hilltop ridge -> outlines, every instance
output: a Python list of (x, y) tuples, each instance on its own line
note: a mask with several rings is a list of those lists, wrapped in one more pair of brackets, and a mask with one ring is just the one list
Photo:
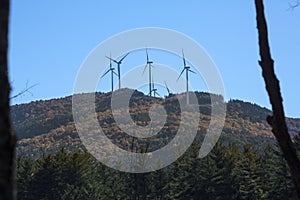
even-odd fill
[[(63, 147), (71, 151), (78, 149), (85, 149), (81, 142), (75, 127), (72, 114), (72, 96), (69, 96), (61, 98), (55, 99), (34, 101), (29, 103), (11, 106), (11, 117), (14, 129), (18, 138), (18, 142), (17, 153), (31, 157), (38, 157), (45, 153), (47, 154), (56, 152)], [(227, 104), (227, 111), (225, 124), (220, 139), (225, 142), (235, 142), (241, 145), (247, 143), (253, 143), (258, 148), (262, 148), (268, 144), (275, 141), (269, 126), (265, 121), (266, 116), (272, 112), (255, 104), (238, 100), (230, 100)], [(177, 132), (180, 119), (180, 108), (177, 98), (184, 98), (185, 94), (172, 94), (163, 98), (152, 97), (145, 95), (135, 89), (129, 103), (131, 116), (135, 123), (142, 126), (149, 123), (149, 108), (155, 103), (163, 105), (167, 111), (168, 115), (167, 121), (163, 128), (156, 136), (152, 137), (150, 149), (154, 150), (163, 146), (169, 142)], [(96, 111), (100, 125), (105, 133), (114, 143), (127, 150), (131, 142), (131, 138), (116, 125), (111, 112), (110, 107), (111, 92), (106, 93), (96, 92), (95, 99)], [(206, 133), (206, 129), (210, 120), (210, 94), (203, 92), (195, 92), (198, 99), (200, 114), (200, 121), (196, 141), (201, 142)], [(292, 137), (300, 132), (300, 119), (287, 118), (288, 127)], [(137, 147), (145, 144), (146, 140), (141, 139), (134, 141)], [(122, 89), (116, 93), (120, 95), (130, 89)], [(194, 113), (192, 112), (188, 114), (193, 120)], [(216, 95), (219, 100), (224, 101), (221, 96)]]

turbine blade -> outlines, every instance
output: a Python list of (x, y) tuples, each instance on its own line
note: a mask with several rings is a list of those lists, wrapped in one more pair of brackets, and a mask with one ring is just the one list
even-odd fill
[(164, 81), (166, 89), (167, 89), (168, 94), (170, 94), (170, 91), (167, 85), (166, 81)]
[(186, 62), (183, 49), (182, 48), (183, 61), (184, 67), (186, 67)]
[(113, 71), (113, 73), (117, 76), (119, 75), (117, 73)]
[(155, 90), (155, 94), (159, 96), (160, 97), (162, 96), (157, 92)]
[(130, 52), (126, 54), (119, 60), (119, 64), (120, 63), (127, 57)]
[(144, 74), (146, 69), (148, 65), (146, 64), (145, 66), (142, 74)]
[(106, 58), (107, 58), (114, 62), (118, 64), (118, 62), (110, 57), (106, 56)]
[(108, 73), (112, 70), (108, 69), (101, 77), (102, 78)]
[(147, 64), (149, 62), (149, 58), (147, 48), (146, 47), (146, 52), (147, 60)]
[(196, 72), (192, 70), (188, 69), (190, 70), (187, 70), (193, 73), (196, 74)]
[(185, 69), (185, 67), (181, 72), (178, 78), (177, 77), (177, 82), (183, 73)]
[[(112, 61), (113, 60), (109, 59), (110, 61), (110, 68), (112, 68)], [(109, 58), (111, 58), (111, 54), (110, 52), (110, 57)]]

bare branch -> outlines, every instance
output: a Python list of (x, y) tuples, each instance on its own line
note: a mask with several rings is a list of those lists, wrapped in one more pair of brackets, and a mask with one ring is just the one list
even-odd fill
[(39, 85), (39, 83), (33, 84), (35, 85), (28, 86), (28, 80), (26, 83), (26, 87), (21, 91), (15, 95), (11, 97), (10, 98), (10, 99), (14, 99), (20, 96), (26, 94), (24, 93), (29, 93), (33, 96), (32, 92), (30, 90), (34, 87), (38, 85)]

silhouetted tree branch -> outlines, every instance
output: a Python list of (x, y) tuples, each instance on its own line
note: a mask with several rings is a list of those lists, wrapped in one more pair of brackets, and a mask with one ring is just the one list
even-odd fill
[(9, 114), (10, 116), (9, 100), (10, 86), (8, 78), (7, 56), (8, 42), (8, 33), (9, 11), (9, 0), (1, 0), (0, 3), (0, 200), (7, 200), (16, 199), (15, 186), (14, 170), (15, 148), (15, 144), (16, 140), (12, 133)]
[(264, 13), (264, 6), (262, 0), (255, 0), (257, 25), (259, 41), (259, 48), (261, 60), (259, 63), (262, 69), (262, 74), (266, 85), (266, 89), (268, 93), (270, 102), (272, 106), (273, 116), (268, 116), (267, 119), (268, 123), (272, 126), (272, 131), (276, 138), (287, 162), (291, 172), (293, 181), (295, 185), (299, 199), (300, 197), (300, 162), (297, 157), (295, 149), (288, 131), (285, 119), (284, 110), (282, 102), (283, 101), (280, 90), (279, 82), (275, 74), (274, 69), (274, 62), (271, 56), (269, 44), (268, 39), (268, 34), (267, 25)]
[(20, 96), (25, 94), (26, 93), (31, 93), (29, 94), (33, 95), (30, 90), (34, 87), (38, 85), (38, 83), (30, 86), (28, 86), (28, 80), (25, 87), (22, 91), (21, 91), (15, 95), (11, 97), (10, 98), (10, 99), (14, 99)]

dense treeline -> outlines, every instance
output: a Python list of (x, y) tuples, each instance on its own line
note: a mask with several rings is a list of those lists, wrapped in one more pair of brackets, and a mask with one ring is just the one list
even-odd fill
[[(241, 149), (235, 144), (225, 145), (218, 143), (210, 154), (206, 157), (202, 159), (197, 158), (199, 147), (195, 142), (184, 155), (174, 163), (168, 167), (151, 173), (141, 174), (133, 174), (120, 172), (105, 166), (97, 161), (88, 153), (79, 151), (75, 153), (71, 153), (63, 149), (55, 155), (46, 155), (36, 160), (29, 158), (19, 157), (17, 165), (18, 195), (19, 199), (132, 199), (294, 199), (295, 192), (291, 180), (288, 167), (280, 152), (276, 146), (268, 146), (263, 152), (257, 151), (250, 145), (246, 145)], [(300, 155), (300, 137), (294, 139)]]

